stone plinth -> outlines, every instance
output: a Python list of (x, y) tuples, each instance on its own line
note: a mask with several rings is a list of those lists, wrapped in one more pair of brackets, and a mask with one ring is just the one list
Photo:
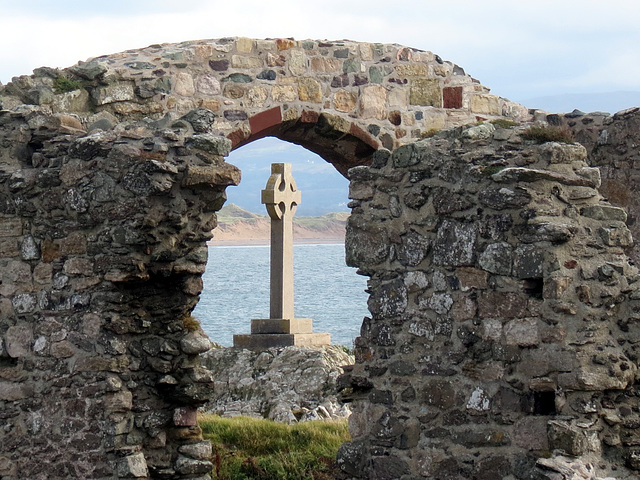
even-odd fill
[(251, 334), (305, 334), (312, 333), (313, 326), (312, 324), (313, 320), (309, 318), (301, 318), (297, 319), (252, 319), (251, 324)]
[(265, 350), (269, 348), (293, 346), (322, 346), (331, 344), (330, 333), (320, 333), (270, 334), (251, 334), (240, 334), (234, 335), (234, 346), (240, 348), (245, 348), (251, 350)]

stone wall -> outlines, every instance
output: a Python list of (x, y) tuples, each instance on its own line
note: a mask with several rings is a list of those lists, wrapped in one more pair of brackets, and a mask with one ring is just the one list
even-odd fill
[(195, 409), (209, 398), (213, 378), (198, 364), (198, 354), (209, 349), (211, 343), (189, 316), (198, 299), (207, 258), (206, 242), (215, 226), (215, 211), (224, 203), (224, 186), (239, 182), (239, 171), (222, 160), (232, 146), (227, 138), (193, 134), (191, 125), (184, 121), (156, 131), (151, 124), (130, 125), (126, 130), (86, 134), (76, 118), (61, 114), (46, 115), (34, 110), (25, 114), (2, 111), (0, 115), (0, 157), (4, 161), (0, 179), (0, 352), (0, 477), (6, 480), (24, 478), (200, 478), (211, 469), (209, 444), (202, 442)]
[[(536, 111), (533, 115), (536, 120), (552, 126), (569, 129), (573, 134), (574, 138), (586, 148), (588, 153), (588, 163), (600, 169), (602, 180), (600, 191), (612, 204), (624, 208), (628, 215), (627, 224), (634, 238), (640, 238), (640, 195), (638, 195), (638, 183), (640, 164), (640, 107), (633, 107), (611, 115), (597, 112), (587, 114), (577, 111), (565, 114), (549, 114), (545, 112)], [(636, 265), (640, 264), (640, 244), (635, 243), (624, 249)]]
[(636, 478), (639, 468), (637, 442), (638, 402), (636, 392), (639, 291), (638, 272), (623, 252), (633, 241), (625, 224), (626, 212), (605, 202), (598, 192), (600, 173), (587, 165), (584, 146), (553, 143), (538, 145), (523, 140), (518, 129), (495, 129), (491, 124), (450, 131), (393, 151), (378, 150), (371, 166), (351, 169), (352, 210), (347, 233), (347, 262), (369, 277), (371, 318), (366, 318), (356, 345), (356, 366), (341, 379), (345, 397), (354, 400), (350, 425), (353, 441), (341, 447), (338, 462), (349, 477), (377, 479), (407, 478), (523, 479), (572, 478)]

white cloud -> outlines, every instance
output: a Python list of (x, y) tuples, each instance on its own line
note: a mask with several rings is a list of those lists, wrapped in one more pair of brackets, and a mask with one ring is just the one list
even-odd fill
[(640, 90), (634, 79), (637, 75), (638, 55), (633, 51), (640, 42), (640, 3), (635, 0), (537, 0), (533, 2), (515, 2), (511, 0), (467, 1), (453, 3), (400, 0), (392, 4), (378, 0), (327, 0), (319, 5), (290, 0), (281, 0), (277, 3), (251, 0), (241, 2), (190, 0), (179, 2), (165, 0), (128, 2), (117, 0), (104, 4), (63, 0), (54, 3), (43, 0), (16, 2), (4, 9), (0, 34), (0, 80), (6, 83), (13, 75), (26, 74), (38, 66), (66, 67), (91, 57), (159, 43), (228, 36), (313, 38), (318, 39), (342, 39), (401, 44), (432, 51), (458, 64), (498, 94), (510, 97), (527, 97), (557, 93), (571, 87), (606, 89), (608, 85)]

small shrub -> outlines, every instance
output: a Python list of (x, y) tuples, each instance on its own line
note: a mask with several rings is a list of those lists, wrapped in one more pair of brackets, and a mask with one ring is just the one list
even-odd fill
[(420, 136), (421, 139), (425, 139), (430, 138), (434, 136), (438, 133), (439, 129), (435, 128), (432, 128), (432, 129), (422, 132)]
[(512, 128), (518, 125), (520, 123), (509, 120), (501, 118), (497, 119), (495, 119), (490, 122), (492, 124), (496, 127), (501, 128), (506, 128), (504, 129)]
[(201, 328), (200, 323), (197, 318), (196, 318), (191, 315), (186, 315), (183, 319), (183, 324), (185, 329), (190, 332), (197, 331)]
[(68, 92), (80, 89), (83, 86), (80, 82), (73, 80), (67, 78), (63, 76), (58, 76), (54, 81), (54, 88), (55, 92), (59, 94)]
[(337, 345), (348, 355), (349, 355), (353, 356), (355, 353), (355, 347), (350, 347), (343, 345)]
[(532, 140), (538, 143), (555, 142), (573, 144), (575, 141), (571, 132), (568, 128), (543, 125), (534, 125), (522, 133), (522, 137), (528, 140)]

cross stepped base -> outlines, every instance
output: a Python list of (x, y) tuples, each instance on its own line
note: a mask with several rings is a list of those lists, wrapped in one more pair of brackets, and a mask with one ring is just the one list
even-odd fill
[(251, 334), (309, 334), (313, 332), (313, 320), (309, 318), (296, 318), (292, 319), (251, 319)]
[(319, 346), (330, 345), (331, 339), (329, 333), (300, 333), (288, 334), (283, 333), (279, 334), (237, 334), (233, 336), (234, 343), (234, 347), (245, 348), (251, 350), (260, 350), (277, 347), (296, 346)]

